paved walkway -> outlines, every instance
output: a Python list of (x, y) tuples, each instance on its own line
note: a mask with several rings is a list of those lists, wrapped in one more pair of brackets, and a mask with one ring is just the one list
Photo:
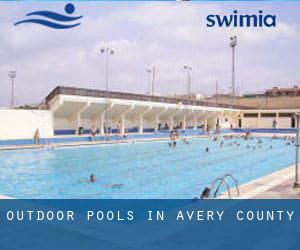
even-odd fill
[[(300, 188), (297, 189), (293, 188), (295, 173), (295, 166), (290, 166), (290, 167), (280, 170), (266, 176), (262, 177), (240, 186), (240, 196), (233, 198), (250, 199), (300, 199)], [(227, 193), (225, 193), (218, 198), (224, 199), (228, 197)], [(232, 189), (231, 193), (234, 195), (236, 194), (236, 190)]]

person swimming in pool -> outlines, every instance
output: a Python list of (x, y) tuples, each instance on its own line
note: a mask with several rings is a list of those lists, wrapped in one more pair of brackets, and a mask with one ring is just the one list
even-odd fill
[(186, 138), (183, 138), (182, 140), (184, 143), (188, 145), (189, 143), (190, 145), (189, 140), (188, 142)]
[(206, 147), (205, 149), (205, 153), (206, 151), (208, 154), (209, 150), (209, 147)]
[(93, 173), (92, 175), (91, 173), (89, 181), (91, 183), (95, 183), (96, 181), (96, 177)]
[(169, 148), (170, 147), (175, 148), (177, 143), (176, 142), (175, 140), (168, 143)]
[(201, 194), (200, 199), (208, 199), (211, 191), (212, 190), (208, 187), (206, 187)]
[(121, 184), (117, 183), (118, 184), (111, 184), (104, 186), (108, 188), (118, 189), (122, 188), (124, 185), (125, 184)]

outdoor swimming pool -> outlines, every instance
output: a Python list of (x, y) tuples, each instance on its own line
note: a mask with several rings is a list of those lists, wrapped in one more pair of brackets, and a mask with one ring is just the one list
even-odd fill
[[(247, 182), (293, 164), (295, 149), (293, 145), (286, 145), (286, 141), (279, 139), (273, 140), (269, 138), (263, 138), (260, 149), (256, 139), (248, 140), (234, 138), (230, 140), (224, 140), (224, 146), (220, 148), (220, 140), (216, 141), (208, 139), (197, 139), (189, 140), (190, 144), (186, 145), (183, 141), (178, 141), (175, 149), (168, 147), (168, 141), (92, 146), (49, 149), (4, 151), (0, 152), (0, 194), (21, 198), (192, 198), (199, 195), (205, 186), (210, 186), (214, 179), (226, 173), (231, 173), (237, 178), (240, 184)], [(97, 183), (89, 183), (85, 182), (93, 172), (97, 178)], [(110, 184), (125, 184), (120, 188), (111, 188)], [(209, 147), (209, 153), (205, 152), (205, 147)]]

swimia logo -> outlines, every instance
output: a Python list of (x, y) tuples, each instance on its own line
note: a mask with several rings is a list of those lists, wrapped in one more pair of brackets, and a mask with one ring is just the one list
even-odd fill
[(73, 4), (69, 3), (67, 4), (66, 4), (64, 9), (65, 13), (66, 14), (60, 14), (55, 12), (44, 10), (32, 12), (26, 15), (28, 17), (34, 17), (32, 18), (31, 18), (19, 21), (14, 24), (15, 26), (23, 24), (28, 23), (36, 24), (48, 27), (54, 29), (68, 29), (76, 27), (80, 25), (82, 23), (75, 23), (73, 22), (80, 19), (84, 16), (72, 16), (72, 15), (75, 11), (75, 7)]
[(221, 27), (265, 27), (269, 28), (270, 27), (276, 27), (276, 15), (268, 14), (264, 14), (262, 10), (258, 10), (258, 14), (239, 14), (237, 10), (234, 10), (232, 14), (228, 15), (221, 15), (211, 14), (206, 17), (207, 22), (206, 26), (209, 27), (216, 27), (214, 26)]

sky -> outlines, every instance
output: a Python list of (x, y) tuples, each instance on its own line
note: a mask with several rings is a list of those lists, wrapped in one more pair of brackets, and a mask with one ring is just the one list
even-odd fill
[[(8, 74), (9, 70), (17, 70), (17, 77), (15, 82), (16, 104), (40, 103), (52, 89), (59, 85), (99, 89), (105, 89), (105, 56), (99, 52), (104, 45), (114, 49), (115, 54), (110, 56), (109, 71), (109, 89), (113, 91), (144, 93), (148, 92), (147, 68), (156, 66), (155, 92), (161, 94), (181, 94), (187, 92), (186, 74), (182, 66), (187, 65), (192, 66), (191, 77), (191, 91), (205, 95), (215, 94), (215, 81), (218, 81), (220, 93), (230, 92), (231, 82), (231, 50), (229, 46), (229, 37), (235, 34), (238, 38), (238, 44), (236, 48), (236, 84), (239, 93), (259, 92), (274, 86), (291, 86), (300, 84), (299, 55), (300, 49), (300, 2), (248, 2), (241, 3), (219, 2), (113, 2), (83, 2), (75, 3), (76, 9), (73, 15), (84, 15), (80, 26), (67, 30), (55, 30), (33, 24), (13, 25), (17, 21), (24, 19), (27, 13), (38, 10), (48, 10), (64, 13), (64, 7), (67, 2), (44, 3), (32, 2), (0, 2), (0, 106), (9, 106), (11, 86)], [(206, 28), (206, 17), (210, 14), (230, 14), (235, 10), (243, 14), (257, 14), (260, 9), (266, 14), (277, 14), (277, 28)]]

